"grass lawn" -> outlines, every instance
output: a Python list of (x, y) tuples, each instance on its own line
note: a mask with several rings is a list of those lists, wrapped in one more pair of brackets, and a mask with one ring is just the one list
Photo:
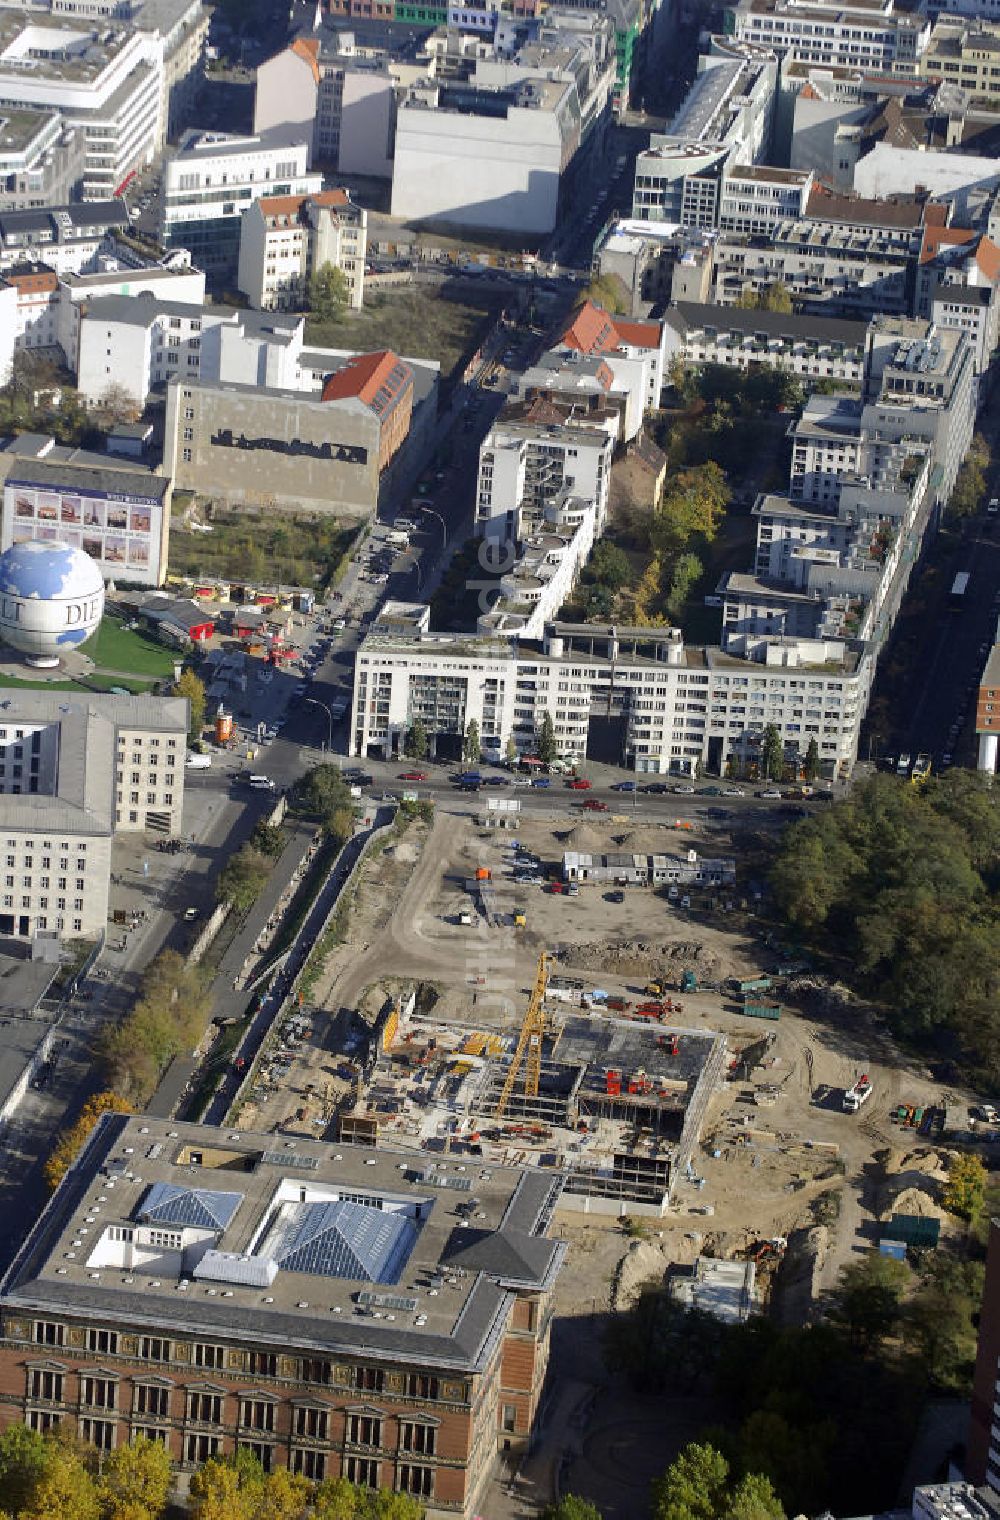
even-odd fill
[(440, 360), (442, 379), (446, 378), (472, 343), (482, 322), (501, 303), (488, 299), (484, 290), (482, 304), (472, 305), (449, 297), (438, 288), (416, 284), (376, 293), (360, 312), (348, 312), (332, 323), (306, 322), (305, 339), (309, 346), (369, 350), (389, 348), (402, 355)]
[(106, 616), (102, 621), (96, 634), (86, 647), (86, 652), (99, 670), (131, 673), (141, 677), (160, 678), (172, 675), (175, 656), (166, 648), (145, 634), (126, 630), (118, 619)]

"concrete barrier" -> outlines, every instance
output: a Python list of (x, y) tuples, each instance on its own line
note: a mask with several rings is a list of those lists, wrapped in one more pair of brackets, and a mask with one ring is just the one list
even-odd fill
[(195, 965), (199, 964), (213, 941), (220, 931), (231, 910), (231, 904), (223, 902), (217, 905), (201, 930), (190, 950), (187, 957), (188, 964)]

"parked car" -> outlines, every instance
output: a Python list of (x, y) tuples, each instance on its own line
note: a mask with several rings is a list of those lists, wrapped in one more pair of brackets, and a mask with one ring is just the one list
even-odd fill
[(737, 787), (730, 787), (723, 789), (722, 795), (730, 797), (745, 797), (746, 793), (744, 789)]
[(412, 770), (399, 773), (398, 779), (404, 781), (426, 781), (428, 778), (426, 772), (418, 770)]
[(532, 777), (531, 785), (535, 788), (548, 788), (551, 784), (550, 778), (546, 776)]
[(566, 786), (570, 789), (577, 790), (590, 790), (592, 786), (591, 780), (577, 777), (570, 779), (566, 782)]
[(582, 803), (582, 807), (587, 810), (594, 811), (608, 811), (608, 804), (600, 800), (591, 798)]
[(623, 793), (634, 793), (636, 790), (636, 783), (632, 781), (621, 781), (613, 785), (612, 790)]

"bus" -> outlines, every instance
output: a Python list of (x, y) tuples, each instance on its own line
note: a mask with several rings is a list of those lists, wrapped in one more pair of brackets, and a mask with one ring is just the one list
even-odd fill
[(949, 596), (949, 609), (954, 610), (960, 610), (966, 606), (966, 596), (971, 574), (967, 572), (959, 572), (955, 577)]

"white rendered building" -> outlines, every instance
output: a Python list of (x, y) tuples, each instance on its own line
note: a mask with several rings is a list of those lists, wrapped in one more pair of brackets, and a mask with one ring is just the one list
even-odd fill
[(350, 306), (359, 311), (363, 304), (367, 235), (367, 211), (354, 205), (347, 190), (332, 189), (309, 195), (262, 197), (243, 212), (240, 239), (238, 280), (240, 289), (256, 310), (303, 310), (308, 302), (310, 276), (328, 264), (344, 273), (348, 285)]

